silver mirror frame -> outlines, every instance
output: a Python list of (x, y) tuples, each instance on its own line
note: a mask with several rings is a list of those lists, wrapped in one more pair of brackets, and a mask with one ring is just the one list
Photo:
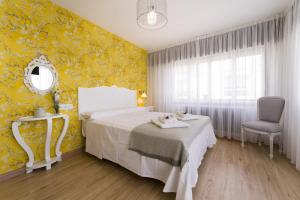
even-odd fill
[[(31, 91), (40, 95), (45, 95), (51, 92), (53, 88), (57, 86), (58, 84), (58, 75), (54, 67), (45, 55), (40, 55), (29, 63), (25, 69), (24, 78), (24, 83), (30, 91)], [(51, 87), (48, 88), (50, 89), (45, 90), (41, 90), (35, 87), (32, 82), (31, 77), (32, 72), (35, 67), (37, 67), (38, 66), (42, 66), (48, 68), (51, 72), (53, 76), (53, 81)]]

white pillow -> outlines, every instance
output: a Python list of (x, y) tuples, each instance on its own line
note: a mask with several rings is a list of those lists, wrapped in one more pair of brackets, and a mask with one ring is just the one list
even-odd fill
[(137, 112), (144, 111), (149, 111), (149, 108), (147, 107), (129, 107), (131, 108), (127, 108), (121, 109), (123, 113)]
[(93, 113), (94, 112), (83, 112), (85, 113), (81, 113), (80, 115), (84, 120), (88, 120), (92, 118), (91, 117)]
[(81, 117), (85, 120), (100, 119), (98, 118), (108, 117), (112, 116), (117, 115), (128, 113), (137, 112), (145, 111), (149, 111), (149, 108), (145, 107), (131, 107), (127, 108), (122, 108), (109, 110), (99, 111), (91, 112), (87, 112), (81, 113)]

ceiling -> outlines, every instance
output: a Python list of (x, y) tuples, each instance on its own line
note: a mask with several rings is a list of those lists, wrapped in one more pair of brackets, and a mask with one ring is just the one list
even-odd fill
[(267, 18), (284, 10), (293, 0), (167, 0), (168, 8), (168, 23), (164, 28), (157, 30), (146, 30), (139, 27), (136, 21), (136, 4), (137, 0), (51, 0), (54, 2), (88, 20), (117, 35), (149, 51), (152, 51), (172, 46), (186, 40), (194, 38), (203, 34), (222, 30), (249, 23)]

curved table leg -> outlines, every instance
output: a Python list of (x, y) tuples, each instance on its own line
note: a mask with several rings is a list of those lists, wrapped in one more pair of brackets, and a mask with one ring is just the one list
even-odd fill
[(51, 163), (50, 148), (51, 141), (52, 129), (52, 119), (50, 118), (48, 119), (47, 120), (47, 131), (46, 136), (45, 153), (45, 159), (47, 163), (46, 168), (48, 170), (52, 169), (51, 168), (51, 165), (50, 161)]
[(28, 156), (29, 160), (26, 164), (26, 173), (31, 173), (33, 170), (34, 156), (32, 151), (30, 147), (26, 144), (24, 140), (21, 136), (19, 131), (19, 127), (21, 124), (22, 123), (17, 121), (12, 123), (12, 131), (15, 138), (20, 146), (24, 149)]
[(62, 161), (61, 155), (62, 155), (61, 151), (60, 150), (61, 144), (66, 134), (68, 127), (69, 121), (69, 117), (67, 116), (63, 116), (64, 122), (63, 130), (62, 131), (58, 139), (56, 146), (56, 151), (57, 161)]

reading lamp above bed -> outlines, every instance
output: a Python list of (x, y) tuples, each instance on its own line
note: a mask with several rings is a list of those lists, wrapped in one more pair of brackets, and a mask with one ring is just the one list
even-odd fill
[(109, 86), (101, 86), (103, 87), (85, 88), (78, 88), (78, 109), (79, 119), (82, 119), (81, 118), (80, 114), (85, 112), (102, 111), (106, 110), (122, 108), (135, 107), (137, 106), (137, 95), (135, 90), (130, 90), (126, 88), (122, 88), (115, 86), (107, 87)]

